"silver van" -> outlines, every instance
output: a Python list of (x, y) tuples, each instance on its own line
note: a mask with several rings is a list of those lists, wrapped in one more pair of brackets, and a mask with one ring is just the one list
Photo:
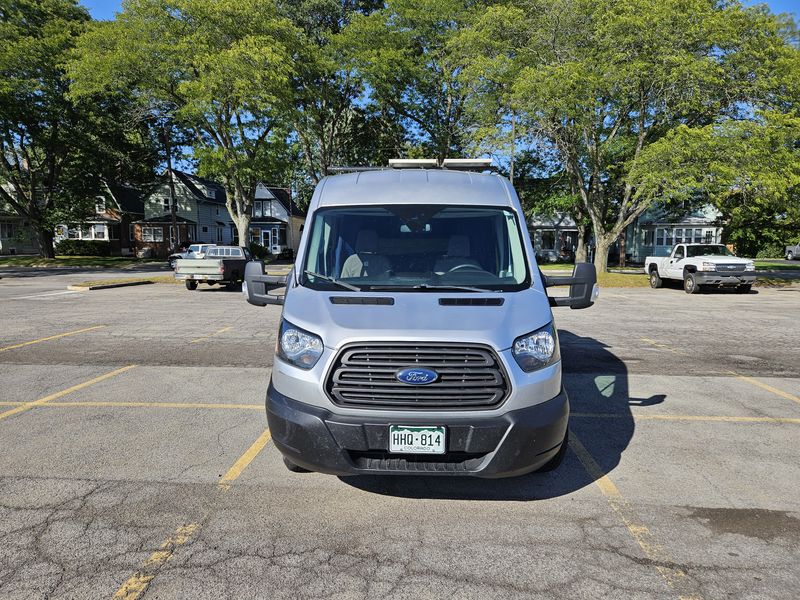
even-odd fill
[[(547, 278), (538, 270), (518, 196), (508, 180), (498, 175), (436, 168), (375, 170), (328, 176), (315, 189), (293, 270), (286, 279), (265, 275), (263, 263), (252, 261), (246, 267), (245, 293), (251, 305), (284, 304), (266, 405), (271, 436), (291, 471), (309, 470), (338, 475), (367, 474), (470, 475), (495, 479), (558, 467), (567, 449), (569, 402), (562, 384), (561, 355), (551, 306), (590, 307), (597, 294), (595, 267), (578, 263), (571, 277)], [(547, 286), (571, 285), (569, 296), (548, 297)], [(286, 284), (284, 296), (272, 295), (275, 286)]]

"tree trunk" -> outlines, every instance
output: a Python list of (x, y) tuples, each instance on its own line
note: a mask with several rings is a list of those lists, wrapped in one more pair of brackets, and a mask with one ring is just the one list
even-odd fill
[(54, 233), (49, 226), (37, 223), (35, 225), (37, 232), (37, 237), (40, 256), (47, 258), (54, 258), (55, 256), (54, 243), (53, 245), (54, 237)]
[(249, 227), (251, 219), (250, 214), (245, 213), (243, 214), (232, 215), (232, 219), (237, 229), (239, 240), (239, 245), (245, 247), (249, 247)]
[(608, 265), (608, 256), (610, 248), (613, 244), (614, 238), (610, 236), (600, 235), (602, 236), (596, 236), (596, 245), (594, 263), (598, 275), (607, 271)]
[(577, 225), (577, 240), (575, 254), (575, 263), (583, 262), (587, 262), (588, 260), (587, 240), (589, 236), (589, 227), (584, 225)]
[(619, 237), (620, 246), (619, 267), (626, 267), (626, 230), (623, 230)]

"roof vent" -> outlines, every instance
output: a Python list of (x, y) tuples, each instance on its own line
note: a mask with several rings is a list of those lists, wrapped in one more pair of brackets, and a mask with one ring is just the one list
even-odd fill
[(467, 170), (471, 171), (492, 169), (492, 158), (477, 158), (475, 159), (444, 159), (442, 162), (442, 167), (446, 169), (455, 170)]
[(437, 168), (439, 165), (437, 159), (389, 159), (389, 165), (391, 168), (402, 169), (427, 168)]

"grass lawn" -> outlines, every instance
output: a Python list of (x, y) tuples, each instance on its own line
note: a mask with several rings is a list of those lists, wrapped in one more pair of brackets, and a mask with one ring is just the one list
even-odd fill
[(768, 260), (756, 260), (755, 262), (757, 271), (772, 271), (776, 270), (783, 271), (800, 271), (800, 262), (791, 263), (787, 262), (775, 262)]
[(111, 278), (84, 281), (72, 285), (83, 287), (87, 287), (99, 285), (103, 285), (144, 282), (148, 281), (157, 284), (182, 284), (183, 281), (176, 280), (173, 275), (161, 275), (163, 276), (145, 277), (133, 277)]
[(86, 267), (122, 267), (137, 264), (156, 263), (161, 264), (165, 261), (142, 260), (128, 257), (112, 256), (105, 257), (95, 256), (58, 256), (52, 259), (35, 256), (1, 256), (0, 261), (0, 267), (61, 267), (65, 266)]

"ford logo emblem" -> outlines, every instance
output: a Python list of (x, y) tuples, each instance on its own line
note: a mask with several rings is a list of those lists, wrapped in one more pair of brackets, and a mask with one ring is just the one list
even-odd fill
[(439, 376), (437, 372), (429, 369), (421, 368), (407, 368), (396, 373), (396, 379), (403, 383), (411, 385), (426, 385), (435, 382)]

